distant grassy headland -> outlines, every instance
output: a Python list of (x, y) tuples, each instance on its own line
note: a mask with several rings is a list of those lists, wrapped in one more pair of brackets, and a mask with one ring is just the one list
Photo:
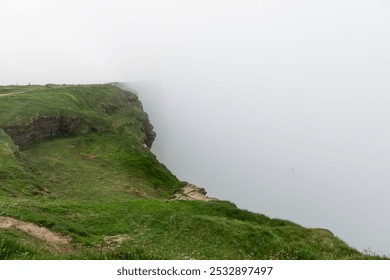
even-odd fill
[(152, 125), (137, 96), (112, 84), (97, 85), (0, 86), (0, 259), (375, 259), (380, 257), (365, 255), (352, 248), (326, 229), (308, 229), (289, 221), (269, 218), (264, 215), (238, 209), (232, 202), (207, 199), (204, 191), (180, 181), (160, 162), (150, 150), (155, 137)]

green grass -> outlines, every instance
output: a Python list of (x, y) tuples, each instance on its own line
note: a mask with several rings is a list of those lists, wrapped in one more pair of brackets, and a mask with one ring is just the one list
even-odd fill
[[(0, 230), (0, 259), (375, 259), (380, 257), (365, 255), (350, 247), (338, 238), (322, 230), (304, 228), (290, 221), (269, 218), (264, 215), (238, 209), (234, 204), (226, 201), (172, 201), (173, 194), (185, 184), (177, 179), (149, 150), (142, 148), (143, 140), (142, 124), (146, 116), (136, 96), (111, 85), (69, 86), (50, 85), (48, 86), (0, 87), (0, 129), (17, 124), (22, 129), (37, 118), (62, 115), (83, 118), (88, 125), (71, 136), (50, 138), (30, 143), (21, 149), (16, 146), (10, 137), (0, 130), (0, 216), (7, 216), (37, 224), (72, 238), (71, 250), (61, 252), (52, 250), (42, 241), (14, 228)], [(121, 243), (108, 241), (118, 236), (122, 238)]]

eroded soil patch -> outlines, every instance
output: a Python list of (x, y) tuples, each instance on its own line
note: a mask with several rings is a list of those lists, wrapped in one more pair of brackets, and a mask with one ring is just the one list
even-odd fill
[(46, 243), (48, 246), (56, 251), (70, 251), (70, 244), (71, 238), (52, 231), (44, 227), (41, 227), (35, 224), (28, 222), (22, 221), (9, 217), (0, 216), (0, 229), (9, 229), (13, 227), (26, 233)]

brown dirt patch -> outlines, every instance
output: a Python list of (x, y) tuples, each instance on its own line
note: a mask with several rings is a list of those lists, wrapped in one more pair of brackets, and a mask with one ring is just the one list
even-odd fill
[(103, 241), (109, 246), (116, 246), (120, 245), (124, 242), (131, 239), (131, 237), (127, 235), (117, 235), (113, 236), (104, 236)]
[(88, 154), (84, 154), (76, 153), (75, 155), (80, 158), (83, 158), (91, 160), (96, 158), (96, 156), (94, 155)]
[(8, 93), (0, 94), (0, 97), (5, 96), (13, 95), (21, 93), (25, 93), (27, 91), (18, 91), (20, 92), (16, 92)]
[(48, 246), (56, 251), (69, 251), (70, 248), (69, 245), (71, 238), (52, 231), (44, 227), (41, 227), (35, 224), (28, 222), (22, 221), (9, 217), (4, 217), (0, 216), (0, 229), (9, 229), (14, 227), (46, 243)]

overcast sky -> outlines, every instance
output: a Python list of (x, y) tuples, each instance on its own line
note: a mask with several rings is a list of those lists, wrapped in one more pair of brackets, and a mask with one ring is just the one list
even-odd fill
[(390, 254), (390, 225), (388, 221), (390, 208), (390, 1), (381, 0), (234, 0), (141, 0), (65, 0), (0, 0), (0, 84), (57, 83), (100, 83), (116, 81), (125, 82), (139, 94), (158, 134), (153, 150), (158, 156), (179, 178), (205, 187), (210, 195), (233, 201), (240, 207), (275, 217), (288, 219), (307, 227), (323, 227), (329, 229), (349, 244), (361, 250), (369, 248), (379, 253)]

